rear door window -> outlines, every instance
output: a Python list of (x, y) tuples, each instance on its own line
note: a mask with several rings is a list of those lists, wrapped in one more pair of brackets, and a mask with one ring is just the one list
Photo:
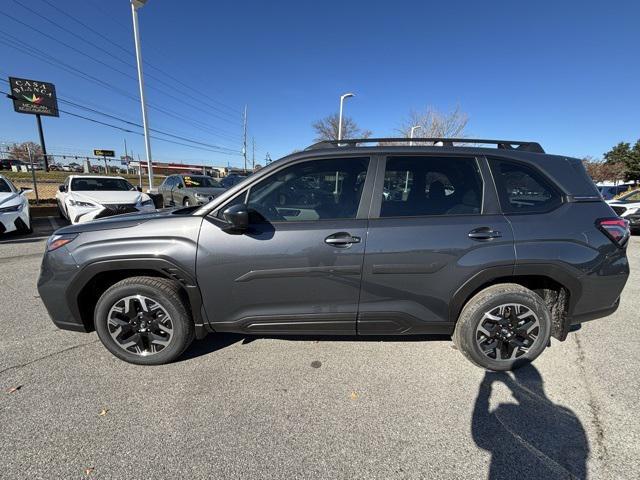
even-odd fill
[(394, 217), (481, 214), (483, 185), (476, 158), (467, 157), (438, 157), (421, 156), (417, 157), (388, 157), (386, 166), (380, 217)]
[(495, 180), (503, 213), (541, 213), (550, 211), (562, 204), (562, 195), (540, 172), (529, 166), (514, 162), (496, 159), (490, 159), (490, 166)]

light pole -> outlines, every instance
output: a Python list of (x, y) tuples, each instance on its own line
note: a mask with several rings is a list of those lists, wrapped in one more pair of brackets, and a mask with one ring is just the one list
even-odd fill
[[(411, 127), (410, 132), (410, 139), (413, 139), (415, 130), (422, 128), (420, 125), (416, 125), (416, 126)], [(410, 147), (411, 146), (413, 145), (413, 141), (411, 140), (409, 143)]]
[(336, 140), (341, 140), (342, 138), (342, 129), (343, 107), (344, 99), (356, 96), (352, 93), (346, 93), (342, 95), (341, 94), (340, 101), (339, 118), (338, 133), (338, 139)]
[(145, 5), (148, 0), (131, 0), (131, 7), (133, 23), (134, 36), (136, 56), (140, 95), (145, 145), (147, 160), (149, 187), (149, 192), (153, 187), (153, 172), (151, 152), (150, 139), (149, 135), (147, 113), (144, 91), (143, 68), (140, 44), (137, 10)]

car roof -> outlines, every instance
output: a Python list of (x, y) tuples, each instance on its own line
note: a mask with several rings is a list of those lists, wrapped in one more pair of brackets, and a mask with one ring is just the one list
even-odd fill
[(88, 178), (86, 179), (95, 178), (101, 178), (116, 179), (127, 180), (120, 176), (115, 176), (95, 175), (70, 175), (69, 178), (74, 179), (81, 179)]

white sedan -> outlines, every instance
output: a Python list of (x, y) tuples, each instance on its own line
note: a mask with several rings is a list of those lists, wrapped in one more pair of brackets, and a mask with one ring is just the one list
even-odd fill
[(629, 221), (631, 229), (635, 231), (640, 230), (640, 188), (629, 192), (616, 199), (606, 201), (610, 205), (617, 215)]
[(25, 195), (32, 190), (20, 189), (16, 188), (10, 180), (0, 174), (0, 233), (16, 232), (25, 234), (31, 232), (31, 226), (29, 206), (28, 200)]
[(154, 202), (149, 196), (141, 192), (122, 177), (79, 175), (70, 175), (56, 194), (56, 198), (60, 214), (74, 224), (125, 213), (146, 212), (155, 210)]

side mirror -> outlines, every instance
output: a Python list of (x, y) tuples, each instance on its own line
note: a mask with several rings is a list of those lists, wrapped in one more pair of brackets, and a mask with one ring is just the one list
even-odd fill
[(249, 227), (249, 210), (245, 204), (237, 204), (231, 206), (224, 211), (223, 214), (224, 219), (230, 224), (225, 230), (229, 230), (237, 232), (241, 232), (246, 231)]
[(137, 187), (136, 185), (136, 189), (138, 192), (142, 192), (142, 187), (138, 185)]
[(65, 193), (67, 189), (65, 185), (60, 185), (58, 188), (60, 192)]
[(20, 187), (20, 192), (25, 195), (33, 192), (33, 189), (29, 189), (29, 188), (22, 187), (21, 189)]

